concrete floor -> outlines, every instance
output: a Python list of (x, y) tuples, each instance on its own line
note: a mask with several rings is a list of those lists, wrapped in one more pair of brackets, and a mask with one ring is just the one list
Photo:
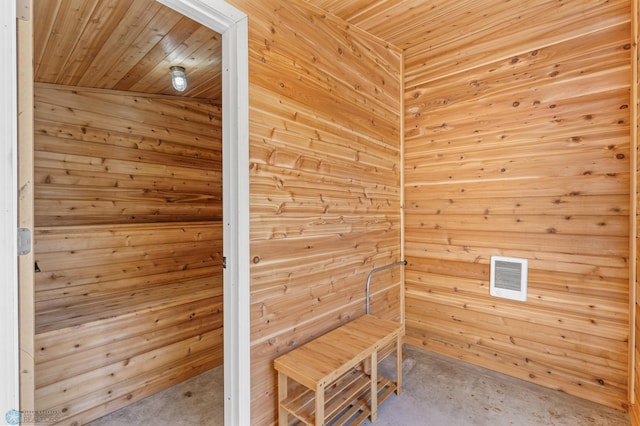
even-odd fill
[[(626, 413), (481, 368), (453, 359), (411, 347), (405, 347), (403, 366), (404, 387), (401, 397), (392, 396), (379, 407), (377, 426), (497, 426), (508, 425), (527, 426), (531, 425), (578, 426), (627, 426), (631, 424)], [(219, 367), (93, 422), (89, 426), (144, 426), (148, 425), (169, 426), (223, 425), (223, 368)], [(390, 356), (380, 364), (380, 372), (391, 378), (395, 375), (395, 360)]]
[[(629, 426), (630, 422), (627, 413), (597, 404), (572, 396), (444, 356), (405, 346), (403, 366), (403, 392), (399, 398), (393, 395), (380, 406), (376, 426), (408, 426), (413, 425), (436, 426), (531, 426), (535, 425), (572, 426)], [(382, 362), (380, 368), (381, 373), (395, 379), (395, 360), (390, 357)]]
[(224, 374), (223, 365), (197, 376), (98, 419), (87, 424), (93, 426), (215, 426), (224, 424), (223, 412), (224, 400)]

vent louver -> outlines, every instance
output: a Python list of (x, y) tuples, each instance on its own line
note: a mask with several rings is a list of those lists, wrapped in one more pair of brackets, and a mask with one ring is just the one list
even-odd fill
[(527, 283), (528, 263), (527, 259), (492, 256), (491, 261), (490, 295), (520, 301), (527, 301)]

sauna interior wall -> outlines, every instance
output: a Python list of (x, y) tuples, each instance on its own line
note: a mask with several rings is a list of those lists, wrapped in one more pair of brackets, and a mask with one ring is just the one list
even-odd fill
[(54, 410), (65, 424), (82, 424), (222, 363), (222, 330), (221, 106), (214, 101), (35, 83), (35, 260), (39, 270), (35, 273), (36, 349), (35, 360), (36, 410)]
[[(610, 406), (627, 409), (629, 314), (628, 300), (630, 121), (630, 1), (585, 2), (523, 2), (516, 8), (510, 3), (477, 3), (452, 25), (445, 15), (433, 14), (437, 30), (430, 33), (428, 42), (405, 49), (405, 122), (406, 270), (406, 342)], [(489, 297), (490, 256), (494, 255), (521, 257), (529, 259), (529, 289), (526, 303)]]
[[(272, 0), (257, 2), (234, 0), (232, 4), (249, 14), (251, 294), (252, 424), (273, 424), (276, 420), (277, 389), (272, 361), (278, 356), (364, 313), (365, 282), (370, 269), (400, 260), (400, 75), (401, 55), (399, 51), (329, 15), (301, 2)], [(398, 271), (384, 271), (373, 281), (372, 313), (388, 318), (400, 318), (400, 275)]]
[(634, 47), (633, 52), (632, 63), (634, 62), (636, 67), (634, 77), (635, 77), (633, 89), (636, 95), (635, 100), (635, 143), (631, 142), (632, 150), (631, 154), (636, 156), (636, 171), (632, 170), (636, 175), (636, 187), (632, 199), (636, 206), (635, 224), (636, 228), (636, 239), (634, 243), (636, 260), (635, 291), (635, 299), (632, 300), (631, 308), (635, 310), (635, 324), (633, 324), (635, 333), (634, 346), (633, 370), (630, 375), (635, 379), (633, 390), (634, 394), (634, 403), (631, 407), (630, 414), (631, 424), (635, 426), (640, 425), (640, 340), (640, 321), (639, 317), (640, 311), (639, 301), (640, 288), (638, 285), (638, 266), (640, 263), (640, 254), (638, 251), (638, 232), (640, 229), (640, 223), (638, 219), (638, 209), (640, 209), (639, 197), (637, 183), (640, 178), (640, 172), (637, 167), (640, 162), (640, 153), (638, 150), (640, 143), (640, 83), (638, 72), (640, 69), (640, 48), (638, 39), (640, 30), (640, 8), (636, 1), (635, 8), (632, 8), (632, 32)]

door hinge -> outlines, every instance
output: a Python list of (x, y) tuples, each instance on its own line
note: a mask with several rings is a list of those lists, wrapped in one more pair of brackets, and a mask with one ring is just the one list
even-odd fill
[(227, 256), (223, 257), (222, 261), (222, 265), (223, 269), (226, 269), (226, 257)]
[(18, 228), (17, 237), (17, 243), (18, 255), (21, 256), (31, 253), (31, 230), (28, 228)]

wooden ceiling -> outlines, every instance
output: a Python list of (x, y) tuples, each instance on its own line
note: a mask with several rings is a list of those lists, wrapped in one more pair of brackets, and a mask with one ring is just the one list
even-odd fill
[[(152, 0), (34, 0), (34, 81), (65, 85), (214, 99), (221, 98), (221, 36), (197, 23)], [(178, 64), (185, 67), (189, 83), (186, 91), (181, 93), (172, 88), (169, 76), (169, 67)]]
[[(304, 0), (309, 3), (343, 19), (403, 50), (415, 43), (420, 38), (420, 34), (429, 31), (426, 26), (431, 24), (432, 12), (438, 8), (438, 3), (442, 6), (449, 5), (449, 9), (461, 8), (466, 3), (484, 3), (477, 0), (446, 1), (440, 0), (427, 1), (423, 0)], [(425, 20), (424, 16), (429, 16), (429, 20)]]
[(451, 39), (454, 33), (462, 37), (472, 29), (477, 29), (480, 18), (489, 13), (518, 14), (517, 3), (508, 2), (470, 0), (304, 0), (309, 3), (341, 18), (410, 54), (412, 50), (423, 49)]
[[(60, 84), (154, 93), (180, 95), (169, 84), (169, 66), (182, 65), (187, 69), (189, 88), (182, 96), (213, 98), (220, 97), (221, 83), (221, 36), (153, 0), (34, 0), (35, 29), (34, 63), (36, 81)], [(419, 62), (427, 50), (448, 45), (454, 33), (461, 41), (473, 36), (473, 32), (486, 30), (477, 26), (478, 18), (490, 13), (505, 17), (518, 13), (518, 7), (510, 2), (467, 0), (303, 0), (354, 25), (405, 51), (405, 56)], [(542, 0), (545, 3), (558, 0)]]

